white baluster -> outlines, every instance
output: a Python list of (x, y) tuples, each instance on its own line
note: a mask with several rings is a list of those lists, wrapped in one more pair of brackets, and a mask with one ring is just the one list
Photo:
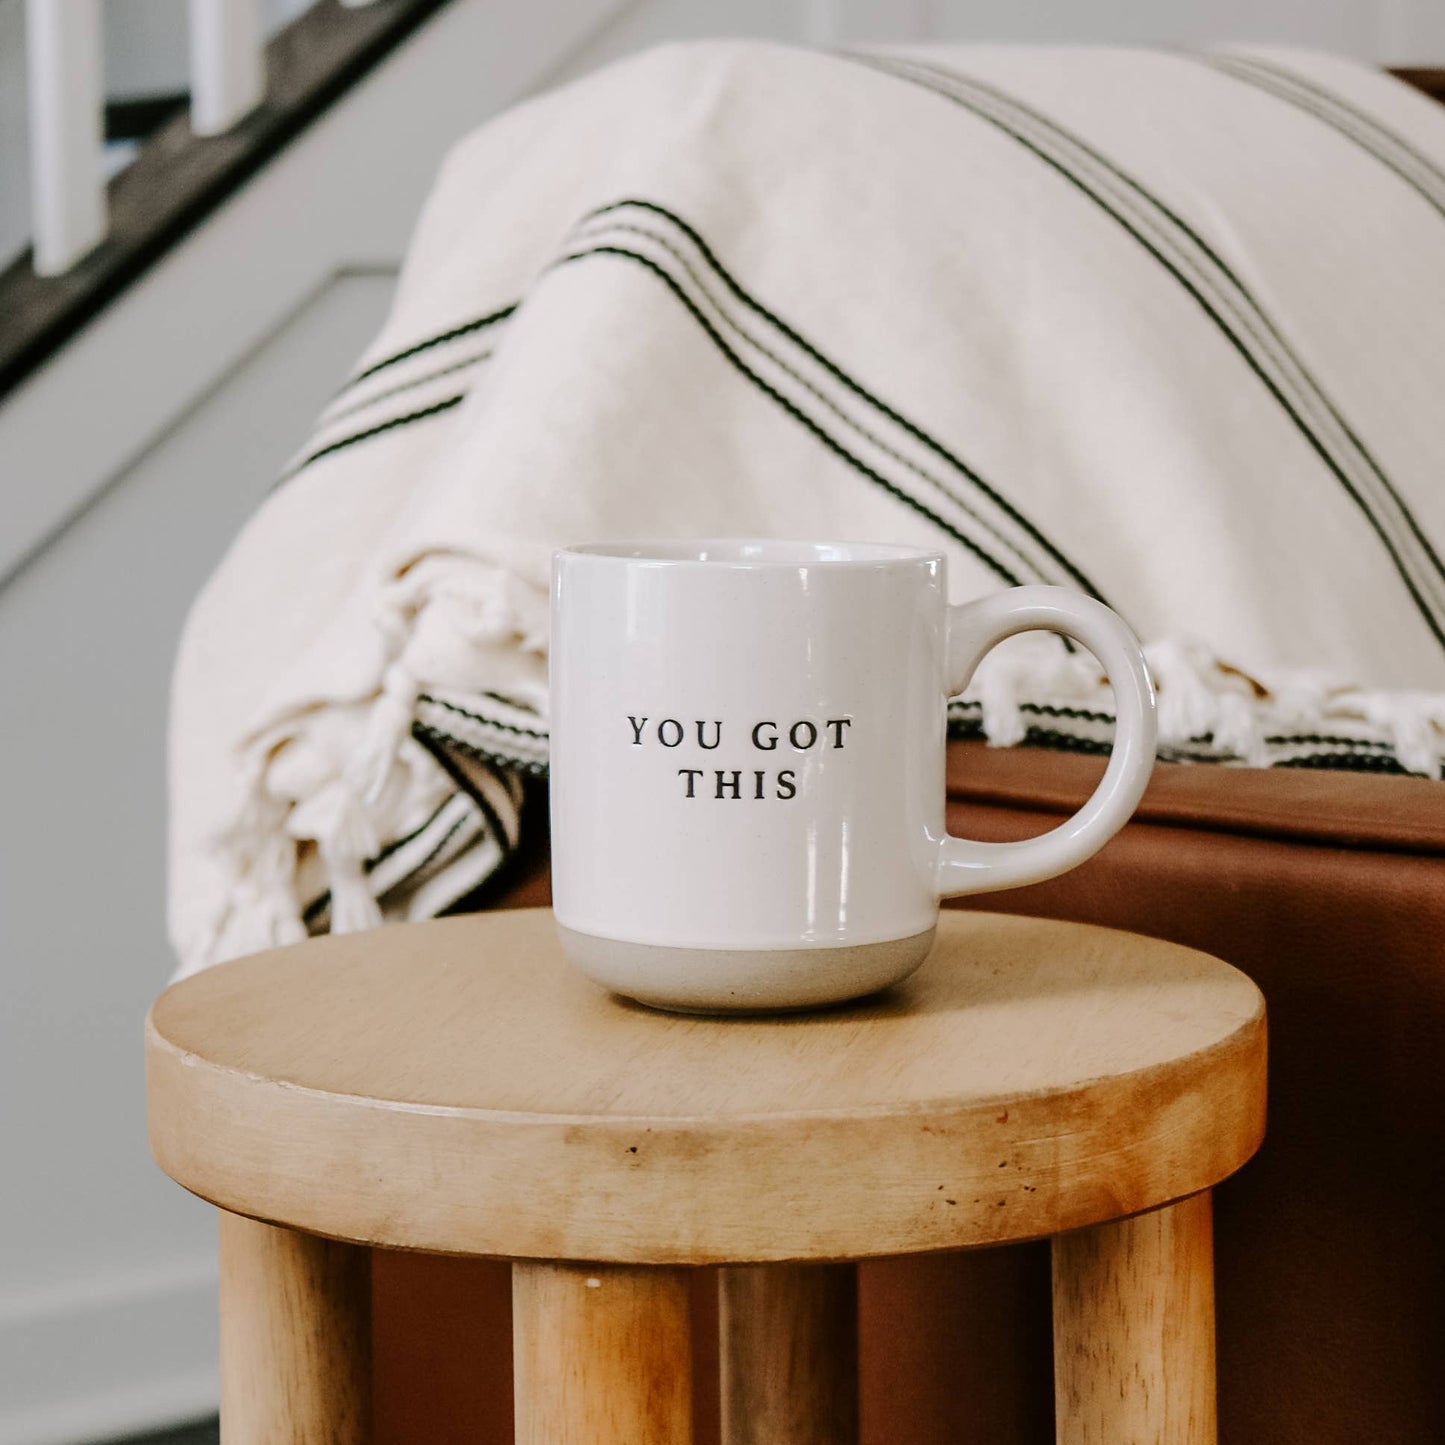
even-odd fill
[(843, 42), (843, 25), (837, 0), (804, 0), (804, 35), (811, 44), (822, 47), (836, 47)]
[(263, 26), (259, 0), (190, 0), (191, 123), (196, 135), (207, 136), (224, 133), (258, 105), (263, 98), (265, 86)]
[(879, 41), (913, 41), (926, 39), (937, 32), (937, 19), (934, 0), (806, 0), (804, 13), (807, 37), (816, 45), (841, 45)]
[(64, 273), (104, 238), (107, 223), (103, 173), (102, 44), (99, 0), (27, 0), (27, 47), (35, 272), (46, 277)]

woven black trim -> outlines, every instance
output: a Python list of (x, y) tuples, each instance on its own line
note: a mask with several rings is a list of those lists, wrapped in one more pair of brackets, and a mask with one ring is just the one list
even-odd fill
[[(530, 737), (545, 741), (549, 738), (549, 733), (501, 721), (467, 709), (459, 705), (427, 693), (423, 693), (418, 696), (418, 702), (432, 704), (452, 713), (486, 726), (519, 736)], [(507, 701), (493, 694), (481, 694), (494, 697), (499, 701)]]
[(518, 758), (484, 749), (444, 731), (418, 721), (412, 724), (412, 735), (432, 751), (434, 747), (454, 749), (477, 761), (527, 777), (546, 778), (548, 771), (547, 763), (535, 760)]
[(534, 716), (540, 716), (536, 707), (530, 704), (497, 692), (483, 689), (478, 695), (501, 703), (518, 711), (530, 714)]
[(1311, 754), (1297, 758), (1283, 759), (1271, 765), (1277, 768), (1286, 768), (1408, 775), (1409, 771), (1392, 755), (1372, 755), (1346, 752)]
[[(1399, 761), (1390, 743), (1318, 734), (1270, 735), (1263, 740), (1272, 747), (1308, 746), (1327, 747), (1333, 751), (1308, 753), (1303, 756), (1273, 759), (1264, 770), (1279, 768), (1312, 768), (1325, 770), (1412, 775)], [(1050, 750), (1105, 755), (1112, 751), (1112, 741), (1030, 725), (1020, 745)], [(1160, 757), (1201, 766), (1229, 766), (1237, 757), (1199, 757), (1186, 745), (1161, 748)], [(952, 740), (982, 740), (985, 736), (981, 718), (953, 716), (948, 720), (947, 735)], [(1023, 704), (1019, 711), (1065, 719), (1071, 718), (1109, 723), (1114, 720), (1107, 715), (1041, 705)], [(1189, 743), (1207, 747), (1212, 742), (1213, 734), (1204, 734)], [(970, 703), (962, 707), (978, 707)]]
[[(1029, 703), (1019, 703), (1019, 712), (1056, 718), (1079, 720), (1111, 725), (1116, 721), (1114, 715), (1063, 706)], [(972, 700), (953, 699), (948, 705), (950, 710), (982, 712), (982, 704)]]
[(1393, 752), (1392, 744), (1383, 741), (1340, 737), (1326, 734), (1311, 733), (1294, 735), (1269, 735), (1264, 740), (1266, 744), (1279, 746), (1300, 745), (1326, 745), (1365, 750), (1383, 750)]

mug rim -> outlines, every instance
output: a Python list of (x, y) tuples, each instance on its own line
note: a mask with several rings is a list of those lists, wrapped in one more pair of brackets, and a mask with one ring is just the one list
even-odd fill
[(896, 543), (745, 538), (642, 539), (581, 543), (557, 549), (553, 560), (577, 559), (591, 562), (669, 568), (693, 568), (790, 569), (815, 566), (837, 569), (906, 565), (944, 561), (943, 551)]

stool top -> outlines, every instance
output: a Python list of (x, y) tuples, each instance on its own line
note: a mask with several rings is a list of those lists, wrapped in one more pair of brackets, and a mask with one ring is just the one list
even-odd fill
[(575, 972), (559, 952), (550, 909), (463, 917), (318, 940), (232, 962), (175, 984), (155, 1003), (146, 1027), (150, 1138), (159, 1165), (190, 1190), (234, 1212), (358, 1242), (445, 1252), (616, 1262), (681, 1263), (856, 1257), (965, 1247), (1045, 1235), (1150, 1208), (1215, 1184), (1257, 1148), (1264, 1122), (1264, 1000), (1245, 975), (1206, 954), (1134, 935), (1069, 923), (945, 910), (934, 951), (914, 977), (882, 996), (825, 1012), (740, 1019), (663, 1015), (607, 994)]

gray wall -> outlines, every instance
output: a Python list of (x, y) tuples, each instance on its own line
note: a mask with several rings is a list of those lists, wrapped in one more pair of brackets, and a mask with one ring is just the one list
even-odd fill
[[(107, 89), (112, 96), (135, 96), (187, 90), (187, 38), (186, 22), (187, 0), (106, 0), (105, 11)], [(263, 18), (269, 34), (308, 7), (311, 0), (263, 0)]]
[(29, 228), (28, 165), (24, 39), (25, 35), (24, 0), (0, 0), (0, 269), (28, 243)]
[[(0, 935), (6, 991), (0, 1050), (0, 1156), (7, 1161), (0, 1235), (0, 1439), (40, 1440), (63, 1428), (66, 1387), (82, 1377), (91, 1391), (110, 1390), (118, 1425), (149, 1423), (145, 1416), (207, 1408), (212, 1394), (215, 1333), (209, 1211), (160, 1178), (146, 1158), (140, 1042), (144, 1008), (170, 969), (161, 911), (166, 695), (171, 657), (186, 604), (384, 311), (389, 276), (339, 278), (185, 416), (0, 597), (0, 801)], [(126, 1393), (139, 1381), (148, 1392), (132, 1420)]]

